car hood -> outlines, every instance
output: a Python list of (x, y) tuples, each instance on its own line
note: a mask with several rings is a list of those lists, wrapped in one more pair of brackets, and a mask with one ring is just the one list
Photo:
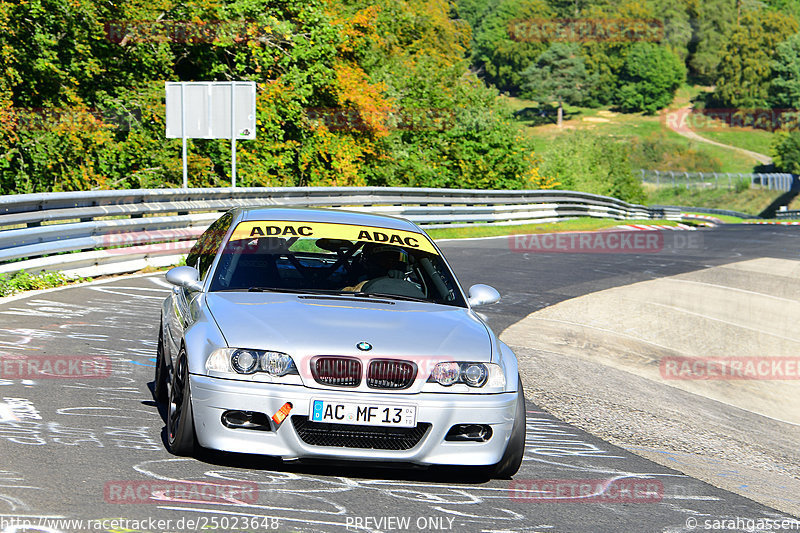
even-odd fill
[[(494, 335), (473, 312), (465, 308), (417, 302), (360, 298), (326, 297), (318, 298), (292, 294), (269, 293), (218, 292), (206, 294), (207, 305), (230, 347), (280, 351), (293, 356), (296, 362), (317, 355), (342, 355), (363, 358), (388, 357), (489, 362), (492, 358)], [(373, 347), (368, 353), (355, 347), (362, 342), (368, 342)]]

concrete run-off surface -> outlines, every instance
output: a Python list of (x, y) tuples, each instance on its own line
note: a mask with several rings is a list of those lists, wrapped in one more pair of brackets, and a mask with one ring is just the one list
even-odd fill
[(713, 376), (709, 379), (679, 379), (665, 372), (664, 361), (750, 358), (750, 362), (768, 358), (770, 363), (796, 361), (800, 336), (796, 324), (800, 313), (800, 261), (762, 257), (595, 292), (537, 311), (505, 330), (502, 337), (517, 352), (536, 390), (527, 389), (535, 402), (558, 417), (660, 463), (787, 512), (800, 514), (800, 465), (797, 460), (800, 437), (800, 379), (732, 379), (728, 376)]

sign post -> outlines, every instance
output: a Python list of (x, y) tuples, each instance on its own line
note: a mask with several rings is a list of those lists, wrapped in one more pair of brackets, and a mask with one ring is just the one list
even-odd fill
[[(236, 188), (236, 136), (234, 131), (235, 125), (235, 120), (230, 120), (231, 158), (231, 186)], [(231, 90), (230, 107), (230, 113), (231, 117), (235, 117), (235, 106), (236, 100), (234, 94), (233, 86)]]
[(236, 140), (254, 140), (256, 133), (256, 82), (232, 81), (234, 82), (165, 82), (166, 104), (166, 138), (182, 138), (183, 176), (183, 186), (188, 189), (187, 150), (187, 139), (231, 139), (231, 185), (236, 188)]
[(181, 93), (180, 91), (181, 109), (181, 126), (182, 148), (182, 183), (183, 188), (188, 188), (188, 177), (187, 154), (186, 120), (185, 117), (185, 97), (184, 84), (180, 85)]

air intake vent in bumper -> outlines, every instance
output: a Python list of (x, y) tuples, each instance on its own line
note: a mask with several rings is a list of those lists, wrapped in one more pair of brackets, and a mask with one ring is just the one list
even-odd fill
[(350, 448), (390, 450), (400, 451), (411, 449), (419, 443), (431, 427), (431, 423), (419, 423), (415, 428), (380, 427), (310, 422), (306, 416), (296, 415), (291, 417), (294, 428), (300, 438), (304, 443), (315, 446), (324, 446)]

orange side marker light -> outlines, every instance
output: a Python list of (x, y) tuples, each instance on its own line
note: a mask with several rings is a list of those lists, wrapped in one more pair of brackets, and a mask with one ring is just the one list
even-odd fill
[(286, 402), (271, 418), (276, 425), (280, 425), (285, 419), (288, 415), (293, 407), (293, 406), (290, 402)]

